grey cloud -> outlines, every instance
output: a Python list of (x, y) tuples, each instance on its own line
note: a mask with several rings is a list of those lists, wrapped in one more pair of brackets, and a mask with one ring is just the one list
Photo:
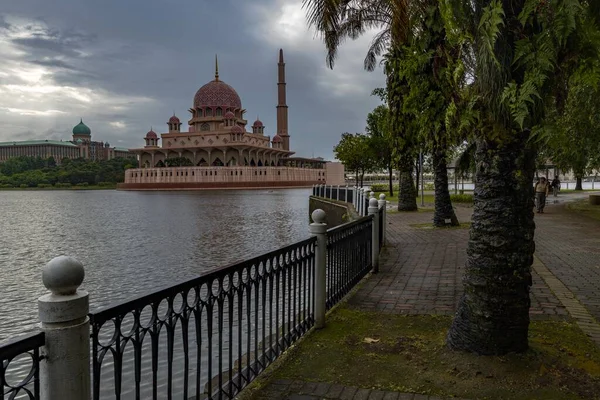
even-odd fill
[(2, 15), (0, 15), (0, 29), (10, 29), (11, 25), (7, 22), (6, 21), (4, 16)]
[(64, 61), (57, 59), (45, 59), (43, 60), (34, 60), (30, 61), (30, 63), (43, 66), (55, 68), (60, 69), (73, 70), (77, 69), (75, 67), (68, 63)]
[[(61, 115), (57, 120), (56, 135), (68, 139), (72, 126), (76, 124), (81, 116), (92, 129), (94, 138), (125, 146), (137, 147), (143, 145), (142, 137), (151, 125), (161, 131), (173, 110), (184, 121), (190, 116), (187, 111), (198, 88), (214, 78), (214, 54), (218, 53), (221, 78), (237, 90), (248, 113), (247, 118), (252, 122), (258, 113), (266, 126), (266, 133), (272, 136), (276, 133), (277, 61), (279, 47), (283, 47), (286, 60), (286, 72), (292, 146), (297, 155), (333, 158), (332, 149), (343, 131), (359, 132), (364, 130), (366, 115), (378, 102), (368, 95), (373, 88), (385, 84), (380, 73), (357, 75), (361, 85), (365, 85), (364, 95), (334, 98), (320, 86), (317, 78), (325, 62), (324, 49), (310, 51), (262, 42), (251, 33), (270, 21), (249, 16), (239, 0), (141, 0), (90, 2), (75, 0), (30, 0), (26, 1), (6, 1), (2, 12), (31, 20), (40, 20), (40, 14), (49, 28), (37, 36), (27, 39), (17, 39), (14, 43), (27, 52), (26, 60), (49, 68), (54, 81), (59, 85), (91, 88), (109, 92), (114, 96), (153, 98), (153, 103), (131, 104), (126, 112), (103, 110), (92, 105), (81, 115)], [(109, 126), (112, 121), (124, 121), (130, 130), (123, 132)], [(261, 2), (269, 9), (274, 9), (275, 0), (253, 0), (253, 4)], [(16, 136), (16, 132), (1, 133), (1, 140)], [(40, 116), (39, 127), (43, 126), (46, 120)], [(35, 118), (23, 117), (30, 123)]]

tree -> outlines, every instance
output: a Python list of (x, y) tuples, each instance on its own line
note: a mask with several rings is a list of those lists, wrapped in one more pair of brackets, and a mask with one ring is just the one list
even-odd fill
[(580, 83), (575, 80), (570, 86), (562, 112), (555, 108), (549, 116), (546, 123), (541, 127), (541, 138), (545, 146), (546, 154), (561, 170), (572, 170), (577, 181), (575, 190), (582, 190), (582, 178), (593, 170), (600, 168), (600, 105), (597, 100), (600, 95), (600, 89), (597, 84)]
[(409, 0), (303, 0), (303, 6), (307, 11), (308, 24), (316, 28), (317, 32), (321, 33), (328, 52), (327, 63), (329, 67), (333, 68), (339, 46), (348, 38), (355, 39), (371, 29), (379, 30), (373, 39), (364, 60), (365, 69), (371, 71), (376, 67), (377, 56), (385, 55), (385, 73), (387, 78), (386, 87), (391, 126), (390, 130), (395, 142), (394, 156), (397, 160), (400, 177), (400, 190), (398, 207), (399, 211), (412, 211), (417, 210), (415, 189), (413, 180), (412, 167), (415, 156), (414, 140), (411, 136), (414, 132), (409, 121), (405, 121), (402, 114), (403, 98), (406, 88), (406, 81), (398, 75), (397, 64), (402, 55), (402, 46), (408, 42), (412, 34), (409, 22)]
[(477, 116), (473, 131), (476, 144), (476, 165), (474, 207), (465, 269), (464, 288), (447, 340), (450, 348), (483, 354), (501, 354), (524, 351), (528, 348), (528, 336), (531, 276), (534, 247), (533, 197), (532, 186), (536, 150), (532, 131), (543, 119), (549, 101), (557, 91), (560, 66), (566, 56), (582, 59), (583, 53), (569, 54), (569, 49), (581, 48), (572, 44), (577, 32), (597, 30), (590, 22), (590, 3), (573, 0), (472, 0), (443, 0), (443, 10), (449, 38), (457, 43), (466, 42), (473, 55), (472, 74), (472, 97)]
[(376, 163), (372, 147), (369, 142), (369, 137), (364, 135), (358, 134), (343, 133), (340, 142), (334, 148), (334, 153), (337, 159), (341, 161), (348, 170), (355, 172), (356, 186), (362, 186), (365, 172), (375, 169)]
[(453, 208), (448, 188), (447, 151), (450, 143), (455, 139), (451, 137), (446, 129), (445, 118), (458, 86), (463, 83), (462, 64), (459, 59), (460, 47), (449, 43), (446, 37), (445, 27), (441, 12), (438, 6), (438, 0), (421, 0), (419, 10), (411, 24), (420, 34), (414, 35), (405, 47), (404, 56), (399, 63), (398, 72), (406, 80), (408, 89), (404, 101), (404, 112), (414, 119), (419, 136), (418, 142), (422, 143), (422, 152), (427, 147), (431, 153), (434, 173), (435, 207), (433, 222), (435, 226), (459, 225)]
[(389, 181), (389, 190), (390, 196), (393, 196), (393, 167), (395, 163), (393, 155), (393, 139), (391, 135), (389, 117), (389, 111), (386, 105), (379, 105), (367, 116), (367, 123), (366, 132), (370, 137), (369, 144), (374, 154), (376, 163), (376, 168), (381, 168), (387, 170)]

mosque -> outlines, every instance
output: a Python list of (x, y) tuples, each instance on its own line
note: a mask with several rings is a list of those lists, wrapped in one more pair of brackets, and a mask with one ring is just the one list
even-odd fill
[(140, 190), (173, 189), (243, 188), (272, 187), (304, 187), (319, 183), (344, 184), (344, 172), (342, 163), (330, 163), (321, 159), (293, 157), (294, 152), (290, 150), (290, 137), (288, 129), (288, 108), (286, 100), (285, 64), (282, 50), (280, 48), (278, 66), (278, 94), (276, 134), (272, 138), (265, 134), (265, 126), (258, 118), (254, 121), (249, 132), (246, 128), (248, 124), (240, 97), (235, 89), (220, 79), (216, 58), (214, 79), (203, 86), (196, 92), (190, 112), (187, 131), (182, 129), (182, 122), (175, 114), (167, 121), (168, 131), (159, 135), (151, 129), (144, 137), (145, 147), (128, 149), (138, 157), (139, 168), (126, 170), (125, 183), (119, 185), (119, 189)]

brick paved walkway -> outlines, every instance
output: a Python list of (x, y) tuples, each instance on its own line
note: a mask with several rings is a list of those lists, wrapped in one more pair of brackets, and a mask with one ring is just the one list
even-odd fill
[[(381, 260), (379, 274), (370, 276), (349, 300), (349, 304), (360, 309), (405, 314), (435, 314), (452, 315), (462, 290), (461, 280), (466, 256), (468, 229), (433, 230), (422, 226), (432, 221), (432, 212), (413, 213), (388, 213), (387, 246)], [(536, 215), (536, 256), (532, 270), (533, 280), (530, 315), (532, 319), (574, 319), (587, 334), (600, 345), (600, 223), (565, 211), (564, 204), (548, 204), (545, 215)], [(439, 398), (415, 394), (388, 392), (347, 387), (335, 384), (292, 381), (274, 381), (262, 390), (255, 399), (352, 399), (439, 400)], [(471, 209), (458, 207), (457, 214), (459, 221), (470, 221)]]
[[(468, 229), (435, 230), (419, 226), (431, 222), (432, 214), (425, 212), (418, 213), (390, 213), (388, 217), (387, 238), (388, 244), (381, 260), (380, 273), (372, 276), (348, 302), (359, 309), (408, 314), (434, 314), (453, 315), (456, 304), (462, 292), (462, 278), (465, 261), (468, 238)], [(530, 313), (531, 319), (567, 318), (569, 313), (534, 269)], [(470, 221), (471, 209), (458, 207), (457, 216), (461, 222)]]

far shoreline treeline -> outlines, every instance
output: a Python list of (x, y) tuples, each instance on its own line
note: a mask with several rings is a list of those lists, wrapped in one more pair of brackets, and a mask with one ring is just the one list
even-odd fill
[(50, 189), (54, 190), (65, 189), (115, 189), (117, 184), (124, 181), (124, 173), (126, 169), (133, 168), (137, 165), (136, 159), (119, 158), (97, 161), (86, 160), (82, 158), (74, 159), (64, 158), (59, 165), (53, 157), (46, 158), (21, 156), (10, 159), (0, 163), (0, 189)]

